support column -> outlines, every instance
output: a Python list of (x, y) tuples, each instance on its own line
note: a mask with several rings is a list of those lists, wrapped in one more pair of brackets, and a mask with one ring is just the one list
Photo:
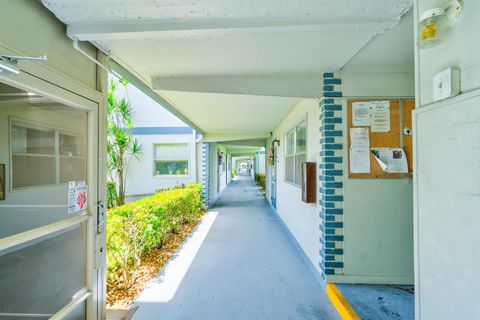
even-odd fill
[(320, 241), (321, 245), (320, 254), (320, 266), (322, 273), (322, 278), (326, 281), (329, 275), (334, 275), (343, 274), (343, 242), (344, 238), (343, 233), (343, 151), (342, 102), (341, 79), (339, 75), (334, 73), (324, 73), (323, 78), (323, 96), (320, 102), (320, 147), (319, 180), (319, 194), (320, 216), (321, 220), (320, 229)]
[(209, 158), (210, 150), (210, 144), (209, 142), (206, 142), (202, 143), (202, 190), (204, 199), (203, 202), (205, 206), (208, 206), (210, 202), (209, 200), (210, 188), (210, 169), (209, 171), (210, 165), (210, 156)]

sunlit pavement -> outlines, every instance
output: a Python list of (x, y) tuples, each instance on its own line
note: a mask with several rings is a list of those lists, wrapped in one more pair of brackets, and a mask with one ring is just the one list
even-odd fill
[(139, 308), (133, 319), (249, 319), (340, 319), (327, 297), (323, 288), (316, 280), (278, 221), (265, 199), (249, 176), (239, 176), (228, 187), (194, 233), (161, 273), (138, 298), (136, 304)]

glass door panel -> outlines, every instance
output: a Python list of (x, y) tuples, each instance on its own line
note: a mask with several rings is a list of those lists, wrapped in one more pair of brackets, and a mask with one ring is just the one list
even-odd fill
[(86, 254), (85, 245), (87, 236), (85, 222), (81, 224), (60, 232), (16, 246), (0, 252), (0, 320), (3, 314), (29, 314), (52, 315), (56, 313), (71, 301), (77, 292), (87, 286), (85, 269), (86, 261)]
[[(16, 89), (2, 84), (0, 95), (0, 162), (5, 168), (4, 188), (5, 200), (0, 201), (0, 239), (6, 237), (46, 225), (81, 214), (81, 211), (69, 214), (67, 209), (68, 189), (68, 181), (87, 181), (87, 165), (86, 161), (88, 114), (84, 112), (31, 93), (23, 95), (19, 92), (13, 93)], [(8, 96), (10, 90), (13, 96)]]
[[(88, 186), (87, 139), (89, 120), (88, 112), (73, 108), (44, 97), (0, 83), (0, 172), (4, 172), (0, 177), (0, 269), (0, 319), (37, 318), (47, 318), (56, 313), (77, 298), (76, 294), (89, 287), (87, 276), (89, 232), (89, 221), (86, 205), (76, 210), (69, 209), (69, 204), (78, 192), (68, 182), (84, 182)], [(69, 315), (69, 319), (84, 319), (86, 314), (86, 304), (83, 300)], [(83, 197), (77, 197), (74, 202), (82, 201)]]

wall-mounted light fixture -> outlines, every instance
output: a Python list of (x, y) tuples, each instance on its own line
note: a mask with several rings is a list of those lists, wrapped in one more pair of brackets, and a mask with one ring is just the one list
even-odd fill
[(281, 142), (277, 139), (274, 139), (272, 142), (272, 147), (279, 147), (280, 143)]
[(450, 0), (446, 6), (432, 8), (423, 12), (420, 16), (418, 25), (417, 46), (422, 49), (438, 46), (442, 41), (450, 29), (456, 24), (460, 17), (463, 10), (463, 0)]

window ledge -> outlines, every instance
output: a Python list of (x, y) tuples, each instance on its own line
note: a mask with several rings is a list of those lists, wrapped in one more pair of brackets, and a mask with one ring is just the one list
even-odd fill
[(190, 178), (190, 175), (153, 175), (153, 178), (156, 179), (173, 178), (171, 179), (176, 178), (186, 178), (184, 179)]
[(301, 185), (298, 185), (292, 182), (286, 181), (288, 180), (283, 180), (283, 182), (294, 187), (296, 187), (300, 189), (302, 188)]

